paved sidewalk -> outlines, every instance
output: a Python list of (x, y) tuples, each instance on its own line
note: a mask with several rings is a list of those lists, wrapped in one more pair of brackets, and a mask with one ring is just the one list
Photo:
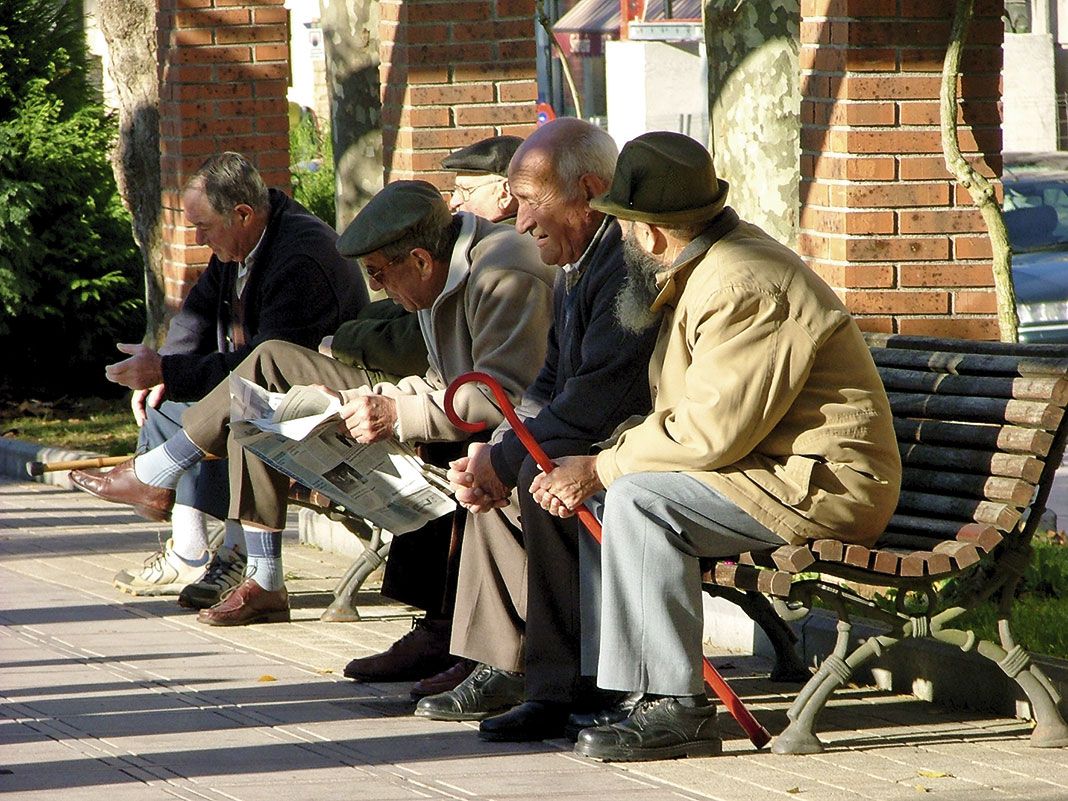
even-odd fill
[[(290, 531), (283, 553), (295, 605), (293, 623), (226, 629), (206, 628), (170, 599), (139, 599), (121, 594), (109, 584), (113, 573), (144, 558), (165, 532), (119, 507), (38, 483), (0, 482), (0, 793), (19, 799), (142, 801), (157, 799), (258, 799), (392, 801), (396, 799), (553, 799), (557, 801), (836, 799), (972, 798), (1039, 801), (1068, 798), (1068, 751), (1028, 748), (1029, 723), (947, 712), (914, 699), (855, 687), (826, 712), (820, 734), (830, 748), (818, 757), (785, 757), (754, 751), (733, 722), (725, 721), (725, 756), (718, 758), (617, 766), (577, 758), (564, 740), (524, 745), (490, 744), (478, 740), (474, 725), (431, 722), (412, 717), (406, 685), (365, 685), (346, 681), (339, 673), (349, 658), (381, 650), (410, 626), (409, 610), (385, 603), (371, 590), (360, 595), (363, 622), (327, 625), (317, 620), (345, 563), (341, 558), (300, 546)], [(760, 674), (767, 667), (753, 657), (721, 655), (716, 663), (773, 734), (784, 726), (787, 697)]]

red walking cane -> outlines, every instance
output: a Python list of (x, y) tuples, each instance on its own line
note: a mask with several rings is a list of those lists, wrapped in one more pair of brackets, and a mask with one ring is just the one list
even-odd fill
[[(493, 394), (501, 411), (531, 456), (545, 473), (551, 472), (555, 466), (518, 416), (510, 400), (497, 380), (488, 374), (476, 371), (463, 374), (455, 379), (447, 388), (445, 398), (445, 411), (451, 423), (462, 430), (473, 433), (483, 430), (486, 426), (484, 421), (470, 422), (460, 417), (453, 406), (456, 391), (463, 385), (476, 382), (485, 385)], [(744, 730), (756, 748), (762, 748), (770, 741), (771, 736), (728, 685), (707, 657), (703, 657), (703, 678), (723, 703), (725, 707)], [(602, 533), (600, 523), (586, 506), (582, 505), (577, 510), (577, 516), (597, 542), (601, 543)]]

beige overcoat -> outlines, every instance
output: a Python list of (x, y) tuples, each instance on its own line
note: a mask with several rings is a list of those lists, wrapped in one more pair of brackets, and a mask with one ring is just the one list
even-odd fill
[(662, 278), (657, 304), (665, 306), (665, 316), (650, 368), (654, 411), (596, 457), (597, 474), (606, 487), (623, 474), (648, 471), (676, 471), (690, 474), (719, 491), (763, 525), (792, 543), (823, 537), (870, 545), (883, 529), (897, 502), (902, 471), (887, 397), (861, 332), (833, 291), (793, 253), (752, 224), (741, 222), (697, 258)]

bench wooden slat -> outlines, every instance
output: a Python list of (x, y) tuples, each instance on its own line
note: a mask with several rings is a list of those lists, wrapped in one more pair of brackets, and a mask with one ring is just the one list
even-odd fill
[(894, 416), (929, 419), (974, 421), (995, 424), (1007, 423), (1055, 431), (1063, 417), (1063, 410), (1040, 401), (1022, 401), (1009, 399), (954, 396), (935, 396), (919, 393), (887, 392)]
[(1008, 425), (1000, 426), (901, 418), (894, 418), (895, 432), (899, 441), (919, 444), (961, 446), (989, 451), (998, 450), (1045, 457), (1053, 443), (1053, 436), (1047, 431)]
[(933, 550), (939, 542), (958, 541), (972, 544), (982, 553), (989, 553), (1003, 540), (1002, 534), (992, 527), (978, 524), (969, 524), (962, 527), (954, 539), (929, 537), (912, 531), (889, 527), (879, 539), (878, 543), (879, 547), (890, 547), (914, 550)]
[(915, 466), (931, 466), (946, 470), (969, 473), (988, 474), (1009, 478), (1019, 478), (1031, 483), (1036, 483), (1041, 476), (1044, 465), (1042, 461), (1032, 456), (1020, 454), (1008, 454), (996, 452), (911, 443), (898, 444), (903, 464), (907, 468)]
[(962, 570), (976, 563), (980, 560), (980, 555), (976, 546), (970, 543), (953, 541), (955, 542), (941, 542), (932, 549), (936, 552), (946, 554), (954, 562), (958, 569)]
[(925, 470), (911, 467), (904, 472), (902, 484), (903, 488), (932, 492), (936, 492), (1007, 503), (1017, 507), (1023, 507), (1029, 504), (1034, 492), (1034, 485), (1023, 480), (974, 474), (950, 473), (933, 470)]
[(948, 374), (914, 369), (880, 366), (879, 373), (887, 390), (908, 393), (918, 392), (935, 395), (970, 396), (1051, 402), (1062, 407), (1068, 402), (1068, 379), (1056, 376), (984, 376)]
[[(1018, 351), (1005, 350), (1001, 351), (953, 343), (953, 351), (914, 347), (918, 342), (905, 343), (902, 339), (893, 344), (885, 340), (883, 346), (870, 348), (877, 366), (910, 368), (956, 375), (968, 374), (1013, 376), (1064, 375), (1068, 372), (1068, 358), (1065, 358), (1063, 348), (1049, 347), (1048, 356)], [(874, 340), (869, 336), (869, 344)]]
[(1003, 531), (1009, 531), (1019, 520), (1022, 512), (1003, 503), (995, 503), (983, 500), (968, 499), (909, 490), (902, 490), (897, 509), (944, 515), (963, 522), (967, 521), (990, 524)]
[(908, 577), (937, 576), (953, 572), (954, 568), (948, 555), (929, 551), (915, 551), (902, 557), (900, 565), (899, 575)]
[(727, 587), (732, 587), (744, 591), (753, 591), (785, 598), (789, 595), (792, 578), (787, 572), (763, 569), (744, 564), (727, 562), (715, 562), (708, 576), (715, 585)]

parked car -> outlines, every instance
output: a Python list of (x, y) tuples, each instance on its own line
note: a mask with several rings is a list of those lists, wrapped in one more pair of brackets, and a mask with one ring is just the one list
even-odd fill
[(1006, 163), (1003, 176), (1004, 196), (1003, 208), (1012, 254), (1012, 276), (1017, 298), (1020, 340), (1025, 342), (1068, 343), (1068, 163), (1062, 158), (1058, 161), (1050, 159)]

